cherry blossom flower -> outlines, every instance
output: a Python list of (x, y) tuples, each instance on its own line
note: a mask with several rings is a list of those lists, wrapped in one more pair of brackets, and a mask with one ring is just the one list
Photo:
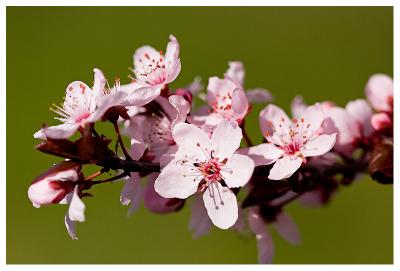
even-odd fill
[[(133, 79), (131, 84), (121, 86), (122, 91), (127, 92), (126, 103), (134, 103), (138, 105), (143, 105), (148, 103), (158, 97), (163, 89), (170, 83), (174, 81), (180, 73), (181, 67), (181, 63), (179, 57), (179, 52), (180, 48), (177, 39), (172, 35), (169, 36), (170, 41), (167, 46), (165, 54), (149, 46), (142, 46), (136, 50), (133, 57), (134, 67), (132, 70), (135, 76)], [(137, 100), (139, 96), (141, 99)]]
[(112, 89), (105, 87), (106, 83), (106, 80), (103, 74), (99, 69), (95, 68), (94, 71), (94, 85), (92, 89), (84, 83), (80, 81), (74, 81), (67, 86), (65, 99), (62, 106), (55, 105), (51, 110), (61, 116), (59, 117), (54, 117), (64, 123), (58, 125), (44, 128), (35, 133), (34, 137), (37, 138), (44, 139), (47, 137), (56, 139), (67, 138), (73, 135), (80, 127), (84, 127), (88, 123), (92, 123), (100, 119), (109, 108), (120, 103), (125, 94), (122, 92), (118, 91), (118, 84)]
[(338, 135), (334, 149), (345, 155), (350, 156), (356, 148), (358, 143), (366, 141), (373, 133), (373, 128), (371, 124), (372, 110), (366, 100), (362, 99), (357, 99), (348, 103), (345, 108), (335, 106), (326, 111), (327, 120), (324, 126), (324, 131), (328, 133), (336, 132)]
[(368, 100), (376, 111), (381, 112), (379, 111), (388, 112), (393, 112), (393, 80), (388, 76), (384, 74), (375, 74), (370, 77), (365, 88), (365, 93)]
[(320, 156), (331, 150), (335, 143), (336, 133), (330, 134), (321, 134), (321, 126), (325, 118), (320, 104), (316, 104), (308, 107), (298, 119), (290, 120), (283, 110), (271, 104), (261, 111), (259, 117), (261, 130), (267, 142), (267, 143), (245, 149), (240, 153), (246, 153), (255, 161), (256, 165), (268, 164), (275, 163), (270, 172), (268, 178), (275, 180), (288, 178), (300, 167), (302, 163), (306, 163), (306, 157)]
[(155, 182), (155, 191), (165, 198), (179, 198), (184, 199), (192, 195), (198, 191), (202, 194), (205, 207), (210, 218), (214, 225), (222, 229), (226, 229), (232, 226), (238, 218), (238, 208), (236, 198), (234, 194), (230, 189), (231, 188), (244, 186), (249, 180), (254, 168), (254, 164), (251, 159), (243, 155), (234, 153), (239, 147), (242, 137), (241, 129), (236, 125), (223, 120), (213, 131), (211, 139), (208, 137), (207, 133), (194, 125), (185, 123), (177, 124), (173, 130), (173, 137), (178, 146), (178, 150), (173, 161), (163, 168), (159, 176)]
[(65, 223), (68, 233), (72, 239), (78, 239), (76, 235), (75, 222), (82, 222), (86, 219), (84, 214), (85, 206), (79, 195), (80, 191), (77, 182), (80, 178), (81, 165), (71, 162), (63, 162), (53, 167), (43, 174), (34, 180), (28, 190), (28, 197), (32, 202), (34, 207), (38, 208), (43, 205), (56, 204), (70, 204), (65, 219)]
[[(263, 89), (256, 89), (245, 92), (243, 88), (244, 74), (243, 64), (240, 62), (234, 61), (236, 62), (229, 62), (229, 68), (225, 74), (223, 79), (216, 77), (209, 78), (207, 89), (207, 95), (208, 107), (200, 109), (197, 115), (193, 116), (189, 121), (199, 126), (206, 125), (214, 127), (223, 120), (231, 121), (240, 124), (248, 113), (249, 107), (249, 97), (252, 102), (266, 102), (272, 99), (271, 93)], [(209, 107), (212, 108), (210, 113)]]

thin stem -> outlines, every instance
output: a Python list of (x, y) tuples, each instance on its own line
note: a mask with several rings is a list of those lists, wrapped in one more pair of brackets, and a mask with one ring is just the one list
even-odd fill
[(242, 129), (243, 133), (244, 139), (246, 143), (247, 146), (249, 147), (253, 146), (253, 144), (249, 136), (244, 128), (243, 127), (243, 131)]
[(105, 171), (102, 170), (104, 169), (100, 170), (96, 172), (95, 172), (92, 174), (84, 178), (86, 179), (83, 180), (88, 181), (86, 180), (91, 180), (96, 177), (99, 176), (105, 172)]
[(93, 182), (93, 185), (105, 183), (112, 182), (119, 179), (129, 175), (129, 172), (128, 171), (124, 171), (124, 172), (120, 174), (107, 179), (97, 181)]
[(113, 122), (114, 128), (118, 138), (119, 145), (120, 145), (126, 159), (127, 160), (132, 160), (132, 159), (129, 154), (123, 142), (117, 122)]

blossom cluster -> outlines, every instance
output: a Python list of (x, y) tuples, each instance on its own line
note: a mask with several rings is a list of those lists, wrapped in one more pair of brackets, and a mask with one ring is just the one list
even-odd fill
[[(29, 187), (28, 196), (35, 207), (53, 204), (70, 204), (64, 222), (71, 238), (77, 239), (75, 222), (83, 222), (85, 218), (85, 205), (82, 199), (93, 195), (87, 191), (94, 185), (120, 180), (125, 183), (120, 195), (121, 205), (128, 206), (130, 215), (143, 203), (153, 213), (169, 213), (181, 210), (186, 201), (190, 202), (192, 213), (188, 227), (196, 238), (208, 233), (213, 226), (222, 229), (230, 228), (238, 232), (252, 232), (257, 240), (260, 263), (271, 263), (274, 252), (273, 243), (265, 225), (271, 224), (283, 238), (293, 244), (300, 244), (300, 235), (293, 221), (283, 209), (291, 201), (298, 200), (307, 205), (321, 205), (327, 203), (339, 185), (352, 183), (360, 173), (367, 172), (380, 183), (393, 183), (393, 80), (387, 75), (377, 74), (370, 77), (365, 88), (366, 99), (351, 101), (343, 108), (329, 100), (307, 105), (300, 96), (295, 97), (291, 106), (291, 118), (279, 107), (271, 103), (273, 98), (270, 92), (262, 88), (246, 89), (244, 85), (245, 73), (243, 63), (237, 61), (229, 62), (227, 71), (220, 77), (210, 77), (205, 92), (199, 77), (186, 87), (172, 89), (171, 84), (178, 76), (181, 70), (180, 47), (177, 39), (171, 34), (165, 53), (148, 46), (138, 47), (133, 56), (131, 82), (123, 85), (118, 78), (111, 87), (101, 69), (94, 68), (94, 82), (92, 88), (80, 81), (74, 81), (66, 87), (64, 103), (52, 108), (61, 125), (45, 126), (33, 135), (42, 141), (36, 148), (43, 152), (61, 157), (63, 160), (35, 179)], [(254, 103), (264, 103), (265, 107), (259, 114), (259, 127), (263, 140), (261, 144), (253, 145), (245, 129), (245, 120)], [(113, 140), (95, 130), (95, 124), (101, 121), (111, 122), (116, 132), (115, 149), (108, 147)], [(100, 170), (85, 177), (83, 167), (88, 164), (98, 165)], [(110, 170), (116, 171), (116, 175), (107, 179), (95, 179)], [(194, 100), (205, 102), (203, 106), (196, 108)], [(125, 147), (124, 138), (130, 140), (130, 147)], [(77, 134), (81, 135), (77, 140), (71, 140)], [(117, 154), (120, 147), (122, 154)]]

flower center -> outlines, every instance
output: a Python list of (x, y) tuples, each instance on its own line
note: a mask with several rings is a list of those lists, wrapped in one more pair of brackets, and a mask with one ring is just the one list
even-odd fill
[(166, 80), (167, 76), (167, 72), (165, 63), (163, 56), (161, 56), (157, 59), (151, 57), (146, 53), (143, 58), (138, 59), (141, 64), (134, 72), (138, 80), (143, 81), (151, 85), (157, 85), (162, 83)]
[(220, 173), (221, 169), (221, 164), (218, 159), (219, 158), (211, 158), (213, 159), (204, 162), (196, 163), (194, 164), (203, 175), (205, 180), (208, 184), (212, 182), (221, 181), (222, 177)]
[(88, 118), (91, 114), (88, 112), (86, 112), (80, 115), (75, 118), (75, 122), (78, 124), (82, 124), (83, 121)]
[(310, 124), (305, 122), (304, 117), (299, 120), (295, 119), (288, 123), (284, 118), (281, 118), (278, 123), (274, 125), (271, 121), (267, 121), (267, 125), (272, 132), (272, 134), (267, 131), (265, 136), (268, 142), (277, 145), (281, 149), (288, 155), (298, 155), (301, 151), (304, 144), (308, 141), (309, 137), (309, 132)]

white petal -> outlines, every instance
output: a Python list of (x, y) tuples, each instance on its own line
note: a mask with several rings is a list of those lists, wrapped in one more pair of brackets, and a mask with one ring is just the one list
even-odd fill
[(301, 133), (308, 138), (312, 137), (318, 130), (320, 130), (323, 120), (324, 122), (325, 116), (322, 110), (322, 106), (318, 103), (316, 104), (312, 106), (308, 106), (305, 110), (301, 115), (299, 119), (300, 128), (302, 131), (306, 130), (306, 132)]
[(76, 227), (75, 222), (70, 219), (67, 212), (67, 214), (65, 216), (64, 220), (67, 231), (70, 237), (74, 240), (78, 240), (78, 238), (76, 234)]
[(75, 186), (74, 192), (73, 193), (68, 212), (68, 215), (71, 221), (76, 221), (81, 222), (85, 221), (85, 213), (84, 215), (85, 206), (82, 200), (79, 198), (78, 193), (78, 186)]
[(38, 139), (42, 139), (44, 140), (46, 139), (46, 135), (44, 134), (43, 129), (41, 129), (34, 134), (34, 138)]
[(259, 122), (261, 131), (264, 137), (270, 142), (272, 142), (277, 145), (284, 145), (279, 135), (282, 134), (288, 134), (291, 128), (292, 122), (286, 114), (282, 109), (272, 104), (269, 104), (260, 112), (259, 117)]
[(203, 200), (209, 216), (214, 225), (222, 229), (227, 229), (235, 224), (238, 217), (238, 207), (236, 197), (232, 191), (228, 188), (223, 186), (218, 182), (216, 183), (211, 183), (203, 194)]
[(180, 159), (187, 157), (192, 160), (199, 159), (202, 161), (209, 158), (211, 151), (211, 141), (208, 136), (203, 130), (192, 124), (180, 123), (174, 126), (174, 128), (172, 131), (173, 138), (179, 148), (176, 156)]
[(143, 86), (137, 87), (140, 85), (133, 83), (130, 84), (121, 86), (120, 91), (126, 92), (126, 96), (123, 102), (122, 101), (123, 105), (132, 106), (142, 106), (148, 103), (157, 98), (160, 94), (163, 86), (162, 84), (153, 86)]
[(78, 124), (62, 123), (64, 124), (59, 124), (61, 125), (47, 127), (43, 129), (43, 133), (46, 137), (54, 139), (63, 139), (71, 137), (74, 133), (78, 130), (79, 126)]
[(319, 136), (309, 141), (304, 145), (304, 149), (300, 152), (306, 157), (313, 156), (319, 156), (324, 154), (328, 152), (332, 149), (335, 144), (336, 140), (336, 133), (330, 135), (324, 134)]
[(138, 208), (143, 198), (144, 190), (141, 186), (140, 181), (140, 177), (138, 173), (134, 171), (129, 179), (125, 181), (125, 184), (121, 193), (120, 197), (120, 201), (122, 205), (126, 206), (130, 204), (130, 206), (128, 214), (129, 215), (133, 214)]
[(84, 83), (80, 81), (74, 81), (67, 86), (65, 99), (64, 102), (64, 108), (69, 112), (75, 112), (71, 115), (74, 115), (84, 113), (92, 113), (91, 109), (94, 109), (95, 99), (94, 93), (91, 88)]
[(231, 158), (229, 158), (225, 166), (221, 169), (221, 174), (227, 186), (231, 188), (244, 186), (250, 179), (252, 175), (255, 166), (253, 160), (248, 157), (243, 155), (237, 154), (233, 154)]
[(284, 154), (284, 151), (278, 148), (273, 144), (266, 143), (262, 143), (262, 144), (247, 148), (242, 148), (237, 151), (237, 153), (249, 156), (253, 161), (255, 164), (255, 166), (266, 165), (273, 163)]
[(212, 134), (211, 140), (212, 148), (214, 151), (214, 157), (218, 157), (221, 161), (226, 158), (230, 158), (237, 149), (239, 148), (242, 137), (242, 131), (240, 127), (236, 123), (232, 123), (227, 121), (221, 121), (214, 130)]
[(195, 196), (194, 202), (193, 202), (191, 210), (191, 216), (189, 224), (189, 230), (192, 231), (192, 234), (194, 238), (198, 238), (207, 234), (211, 230), (212, 226), (212, 222), (208, 216), (207, 211), (205, 208), (202, 198), (199, 196)]
[(305, 104), (303, 99), (302, 96), (295, 96), (291, 103), (291, 109), (292, 115), (295, 119), (296, 118), (300, 119), (300, 116), (303, 114), (307, 107), (307, 105)]
[(274, 246), (273, 241), (271, 237), (263, 220), (259, 214), (258, 211), (253, 208), (251, 208), (249, 212), (249, 226), (252, 231), (256, 236), (258, 251), (258, 260), (260, 264), (267, 264), (272, 263), (272, 259), (274, 255)]
[(168, 198), (179, 198), (184, 199), (188, 197), (196, 192), (201, 178), (194, 176), (195, 175), (200, 175), (200, 173), (195, 170), (192, 171), (187, 165), (183, 165), (179, 162), (173, 161), (165, 167), (160, 174), (156, 180), (154, 185), (155, 191), (163, 197)]
[(283, 179), (288, 178), (300, 167), (302, 163), (302, 159), (298, 157), (292, 156), (286, 156), (286, 155), (276, 161), (274, 165), (270, 171), (268, 178), (272, 180), (279, 180)]
[(281, 212), (277, 215), (276, 219), (272, 224), (275, 228), (281, 237), (283, 238), (290, 243), (294, 245), (297, 245), (301, 243), (301, 239), (299, 231), (296, 225), (293, 221), (290, 216), (283, 212)]
[(171, 95), (168, 99), (170, 104), (175, 108), (176, 112), (174, 119), (172, 121), (171, 125), (171, 129), (178, 123), (180, 123), (185, 122), (187, 114), (189, 113), (190, 109), (190, 105), (187, 100), (183, 97), (178, 95)]
[(235, 81), (240, 85), (242, 86), (243, 84), (245, 73), (243, 63), (239, 61), (234, 61), (227, 63), (229, 64), (229, 68), (225, 74), (225, 76)]

